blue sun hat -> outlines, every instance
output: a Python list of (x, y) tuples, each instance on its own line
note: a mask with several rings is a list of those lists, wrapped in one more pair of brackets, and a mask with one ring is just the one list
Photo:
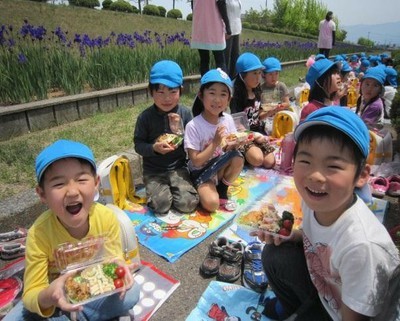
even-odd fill
[(353, 70), (351, 66), (346, 62), (344, 62), (342, 63), (341, 72), (346, 73), (351, 72)]
[(161, 60), (153, 65), (150, 71), (150, 81), (149, 79), (150, 84), (161, 84), (166, 86), (170, 88), (176, 88), (182, 86), (183, 82), (183, 73), (181, 68), (176, 62), (169, 60)]
[(362, 80), (369, 79), (374, 79), (379, 82), (381, 86), (384, 86), (385, 81), (386, 77), (386, 74), (384, 69), (380, 67), (376, 66), (377, 67), (372, 67), (367, 70), (364, 75), (362, 79)]
[(216, 69), (212, 69), (203, 75), (200, 81), (200, 84), (203, 85), (209, 83), (216, 82), (225, 84), (229, 89), (231, 96), (232, 94), (233, 88), (233, 84), (230, 78), (227, 73), (225, 73), (222, 69), (218, 68)]
[(325, 58), (326, 59), (321, 59), (315, 62), (309, 69), (306, 75), (306, 80), (307, 82), (310, 86), (310, 88), (314, 88), (316, 80), (319, 78), (332, 67), (337, 66), (337, 64), (336, 64), (330, 60)]
[(363, 120), (350, 109), (340, 106), (331, 106), (327, 107), (321, 108), (313, 112), (302, 122), (296, 127), (294, 134), (295, 141), (297, 141), (306, 128), (317, 125), (325, 125), (333, 127), (342, 132), (354, 142), (361, 152), (364, 157), (367, 158), (369, 154), (370, 142), (370, 138), (369, 131)]
[(273, 57), (269, 57), (264, 60), (263, 63), (262, 63), (265, 68), (264, 71), (264, 73), (269, 73), (277, 71), (281, 72), (280, 71), (282, 70), (280, 61), (277, 58)]
[(324, 59), (327, 57), (323, 54), (317, 54), (314, 59), (316, 61), (321, 60), (319, 59)]
[(255, 54), (247, 52), (242, 54), (238, 57), (236, 64), (236, 71), (239, 75), (239, 73), (247, 72), (259, 69), (263, 69), (265, 68), (258, 57)]
[(386, 81), (392, 86), (396, 88), (398, 87), (397, 78), (398, 74), (396, 70), (397, 69), (395, 69), (391, 67), (386, 67), (385, 69), (386, 77)]
[(350, 61), (353, 62), (357, 62), (358, 60), (358, 56), (355, 54), (354, 54), (350, 57)]
[(88, 161), (96, 170), (96, 164), (94, 156), (90, 148), (87, 146), (79, 142), (68, 140), (58, 140), (44, 149), (40, 152), (36, 159), (35, 166), (36, 178), (39, 183), (46, 169), (53, 163), (58, 160), (66, 158), (79, 158)]
[(361, 62), (361, 66), (365, 67), (366, 68), (370, 67), (370, 61), (367, 59), (362, 59)]

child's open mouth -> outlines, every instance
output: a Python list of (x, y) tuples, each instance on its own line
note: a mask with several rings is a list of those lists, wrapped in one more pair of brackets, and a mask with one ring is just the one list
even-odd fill
[(75, 215), (79, 213), (82, 207), (82, 203), (77, 203), (79, 204), (70, 205), (66, 206), (66, 209), (70, 214)]

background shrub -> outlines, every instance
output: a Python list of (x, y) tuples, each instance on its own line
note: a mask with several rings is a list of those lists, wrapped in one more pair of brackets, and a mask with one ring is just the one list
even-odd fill
[(192, 21), (193, 20), (193, 16), (191, 12), (190, 14), (187, 15), (186, 20), (188, 21)]
[(158, 7), (154, 5), (145, 5), (142, 12), (144, 15), (155, 16), (160, 16), (160, 12)]
[(172, 9), (168, 11), (167, 16), (168, 18), (177, 19), (182, 19), (182, 14), (180, 10), (178, 9)]
[(112, 0), (104, 0), (102, 3), (102, 9), (106, 10), (110, 10), (110, 7), (113, 2)]
[(131, 5), (127, 2), (123, 0), (118, 0), (116, 1), (111, 3), (109, 9), (113, 11), (125, 12), (129, 13), (133, 13), (134, 11), (132, 5)]
[(84, 7), (93, 9), (95, 7), (100, 6), (100, 4), (98, 0), (69, 0), (69, 3), (70, 5)]
[(166, 9), (164, 7), (160, 6), (158, 6), (158, 7), (160, 14), (161, 17), (165, 17), (166, 15)]

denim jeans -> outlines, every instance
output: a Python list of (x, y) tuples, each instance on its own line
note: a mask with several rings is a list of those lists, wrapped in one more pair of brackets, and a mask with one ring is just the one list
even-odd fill
[[(140, 287), (136, 282), (129, 291), (127, 291), (123, 300), (120, 300), (118, 293), (85, 304), (83, 311), (78, 313), (77, 320), (82, 321), (105, 321), (125, 314), (139, 301)], [(12, 310), (4, 317), (2, 321), (41, 321), (45, 320), (52, 321), (71, 321), (70, 313), (62, 311), (57, 308), (55, 312), (51, 317), (47, 318), (42, 317), (25, 309), (21, 299)]]
[(303, 243), (285, 242), (278, 246), (271, 244), (265, 246), (262, 255), (262, 263), (270, 285), (274, 293), (281, 303), (287, 315), (297, 314), (296, 321), (327, 321), (331, 319), (328, 313), (324, 308), (319, 298), (318, 293), (311, 280), (305, 259), (303, 245)]

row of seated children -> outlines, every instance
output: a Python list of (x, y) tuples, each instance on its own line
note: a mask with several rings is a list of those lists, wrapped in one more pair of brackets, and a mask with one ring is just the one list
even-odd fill
[[(274, 147), (269, 143), (265, 130), (265, 119), (273, 117), (274, 113), (289, 106), (289, 93), (286, 85), (278, 81), (281, 68), (280, 60), (272, 57), (265, 59), (263, 63), (253, 53), (242, 53), (236, 63), (237, 75), (233, 82), (222, 70), (212, 70), (201, 78), (200, 89), (196, 97), (191, 113), (189, 109), (179, 104), (183, 76), (181, 68), (173, 61), (160, 61), (153, 66), (150, 73), (149, 89), (155, 103), (139, 115), (135, 126), (134, 139), (135, 151), (143, 157), (143, 177), (149, 206), (154, 212), (162, 215), (171, 210), (187, 213), (193, 211), (199, 203), (206, 210), (212, 212), (222, 206), (226, 209), (233, 209), (234, 204), (228, 200), (227, 190), (241, 172), (244, 162), (256, 167), (272, 168), (275, 164)], [(227, 111), (229, 107), (232, 114), (242, 112), (246, 114), (250, 130), (255, 131), (254, 139), (237, 145), (223, 144), (223, 138), (237, 130), (231, 116)], [(181, 126), (184, 130), (184, 144), (174, 146), (159, 138), (169, 131), (171, 119), (176, 118), (181, 120)], [(270, 111), (264, 111), (261, 107), (262, 98), (276, 103)], [(188, 168), (185, 166), (188, 155)]]

